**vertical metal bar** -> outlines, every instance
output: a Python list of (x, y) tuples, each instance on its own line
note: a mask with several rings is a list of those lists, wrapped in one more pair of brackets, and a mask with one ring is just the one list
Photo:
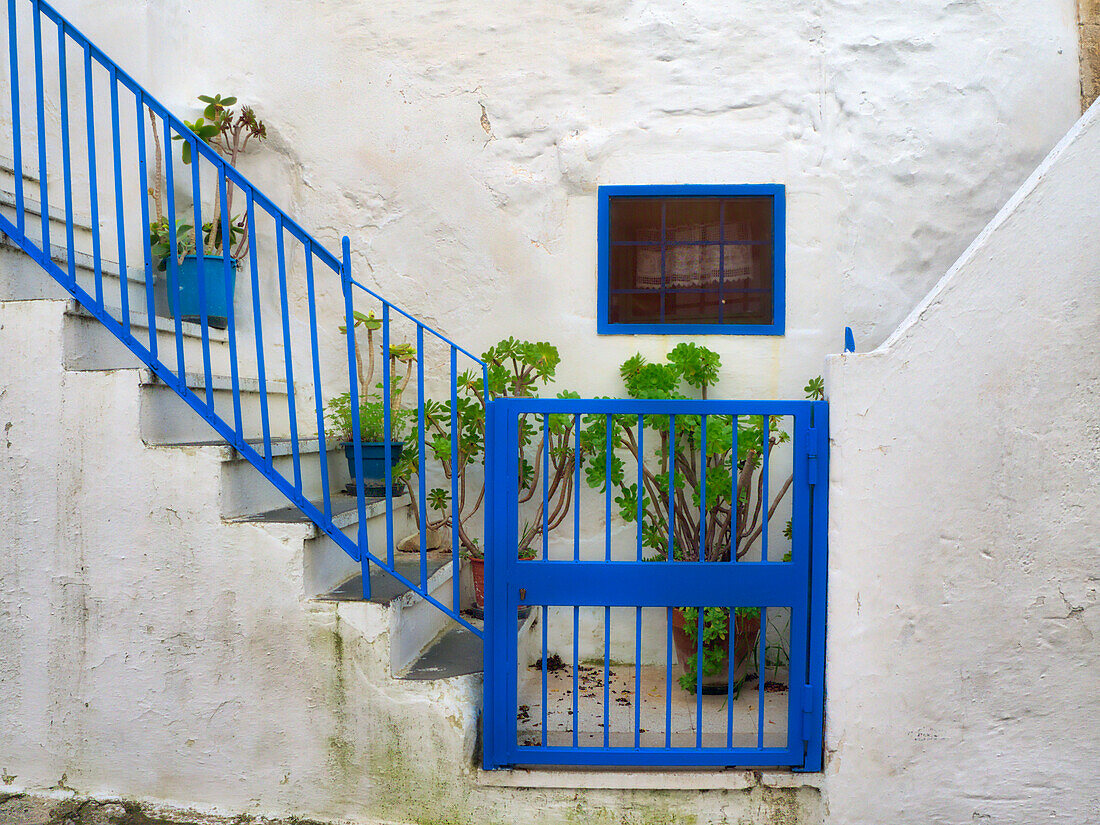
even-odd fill
[[(70, 285), (76, 285), (76, 270), (73, 211), (71, 158), (69, 119), (69, 98), (67, 72), (66, 39), (65, 25), (59, 23), (57, 28), (58, 34), (58, 57), (60, 90), (61, 138), (63, 165), (64, 198), (66, 219), (66, 246), (67, 268)], [(21, 177), (21, 171), (16, 171), (16, 178)]]
[(548, 606), (543, 605), (541, 618), (542, 630), (541, 648), (542, 652), (541, 660), (542, 670), (542, 710), (541, 743), (544, 748), (547, 744), (548, 710), (548, 666), (547, 662), (548, 654), (548, 630), (547, 626), (548, 618)]
[(758, 724), (757, 747), (763, 749), (764, 713), (766, 670), (766, 641), (767, 607), (760, 607), (760, 618), (759, 643), (757, 656), (758, 676)]
[(131, 334), (126, 253), (125, 220), (125, 208), (123, 192), (120, 127), (117, 71), (113, 64), (110, 70), (111, 94), (112, 137), (113, 147), (117, 251), (118, 261), (122, 322), (125, 335), (129, 338)]
[(700, 499), (699, 544), (699, 562), (706, 562), (706, 533), (707, 499), (707, 417), (704, 413), (701, 417), (700, 460)]
[(579, 704), (578, 700), (579, 690), (579, 606), (573, 606), (573, 646), (572, 672), (573, 676), (572, 695), (572, 747), (579, 747)]
[(23, 185), (22, 146), (20, 106), (18, 51), (18, 31), (15, 0), (8, 0), (8, 30), (10, 77), (10, 90), (12, 117), (14, 182), (15, 188), (16, 225), (21, 235), (25, 233), (25, 209)]
[[(575, 414), (573, 419), (574, 435), (574, 503), (573, 559), (578, 562), (580, 558), (579, 546), (580, 542), (580, 475), (581, 455), (580, 430), (581, 420), (579, 414)], [(572, 709), (573, 747), (579, 747), (579, 703), (578, 699), (579, 689), (579, 606), (573, 606), (573, 668)]]
[(768, 519), (769, 497), (769, 461), (770, 419), (769, 415), (764, 415), (762, 423), (762, 458), (761, 471), (762, 475), (761, 496), (761, 561), (768, 562), (768, 536), (769, 530)]
[(734, 413), (731, 417), (732, 432), (731, 437), (732, 450), (731, 455), (731, 496), (730, 505), (731, 509), (730, 518), (730, 562), (736, 562), (738, 547), (737, 520), (737, 510), (739, 505), (738, 484), (739, 477), (738, 466), (739, 432), (739, 416)]
[(604, 686), (603, 709), (603, 748), (609, 747), (610, 725), (610, 661), (611, 655), (610, 651), (611, 637), (610, 606), (605, 606), (604, 611)]
[[(289, 421), (294, 473), (294, 485), (299, 498), (303, 497), (300, 451), (294, 393), (293, 365), (289, 310), (289, 299), (286, 275), (285, 234), (282, 212), (275, 215), (278, 266), (282, 319), (282, 331), (284, 347), (285, 376), (287, 385)], [(360, 524), (361, 531), (365, 529), (365, 524)], [(359, 410), (355, 407), (356, 418)], [(322, 456), (322, 460), (327, 460), (327, 456)], [(349, 326), (349, 333), (354, 328)]]
[(370, 576), (370, 566), (365, 538), (366, 513), (363, 474), (362, 441), (356, 347), (352, 291), (350, 239), (345, 235), (342, 239), (342, 255), (341, 276), (345, 306), (345, 323), (349, 377), (349, 388), (352, 424), (352, 436), (354, 467), (352, 482), (356, 490), (359, 530), (357, 543), (361, 568), (362, 598), (369, 601), (371, 595)]
[(140, 92), (135, 94), (135, 124), (137, 137), (139, 170), (140, 200), (142, 219), (142, 229), (140, 233), (143, 243), (144, 276), (146, 295), (146, 310), (148, 322), (149, 350), (153, 359), (158, 360), (158, 348), (155, 303), (154, 281), (151, 244), (149, 233), (150, 219), (148, 178), (146, 150), (146, 138), (144, 116), (144, 94)]
[(733, 713), (734, 687), (736, 668), (736, 628), (737, 620), (736, 607), (729, 607), (729, 624), (727, 637), (728, 651), (727, 662), (727, 748), (733, 748)]
[[(182, 324), (182, 309), (179, 279), (179, 242), (176, 218), (176, 200), (174, 182), (174, 165), (171, 136), (172, 129), (167, 118), (163, 118), (164, 146), (164, 158), (166, 181), (165, 196), (168, 215), (170, 250), (166, 263), (167, 287), (169, 297), (170, 309), (174, 309), (174, 318), (176, 353), (176, 370), (180, 383), (181, 389), (186, 387), (185, 378), (186, 371)], [(100, 280), (97, 269), (96, 283), (98, 301), (102, 303)], [(93, 233), (95, 230), (96, 220), (93, 212)]]
[[(671, 563), (675, 560), (675, 485), (676, 439), (675, 415), (669, 414), (668, 478), (668, 546), (666, 564)], [(672, 703), (673, 621), (673, 609), (670, 605), (666, 610), (666, 733), (665, 744), (666, 748), (671, 747), (672, 717), (671, 707)], [(665, 209), (662, 205), (662, 217)]]
[(311, 355), (313, 367), (314, 391), (317, 428), (319, 444), (319, 459), (324, 515), (327, 521), (332, 519), (331, 494), (329, 487), (327, 459), (328, 454), (324, 423), (323, 396), (321, 378), (316, 315), (316, 303), (313, 264), (314, 252), (311, 239), (304, 243), (306, 271), (307, 295), (311, 341)]
[[(236, 434), (243, 444), (244, 436), (238, 371), (234, 303), (234, 279), (236, 263), (231, 256), (232, 238), (227, 194), (228, 186), (224, 170), (217, 166), (221, 221), (223, 268), (223, 283), (226, 308), (230, 369), (233, 398), (233, 410)], [(322, 451), (322, 464), (325, 455)], [(307, 248), (307, 261), (309, 256)]]
[(417, 389), (418, 411), (417, 415), (418, 427), (418, 498), (420, 537), (421, 588), (427, 592), (427, 558), (426, 489), (425, 418), (424, 335), (423, 324), (417, 322)]
[[(257, 259), (258, 255), (257, 237), (255, 227), (254, 191), (250, 185), (246, 190), (246, 212), (247, 230), (249, 234), (249, 261), (253, 307), (254, 330), (260, 391), (260, 407), (264, 446), (264, 455), (267, 466), (271, 468), (273, 463), (267, 386), (263, 339), (263, 326), (260, 305), (260, 294)], [(346, 286), (347, 297), (350, 298), (350, 284)]]
[[(450, 457), (451, 477), (451, 530), (452, 552), (453, 608), (456, 614), (461, 610), (460, 580), (461, 576), (461, 565), (459, 553), (459, 516), (458, 512), (459, 494), (459, 442), (460, 434), (458, 422), (457, 358), (458, 348), (452, 344), (450, 348), (450, 429), (451, 453)], [(488, 468), (485, 475), (488, 477)]]
[(668, 528), (669, 532), (668, 541), (667, 561), (672, 562), (675, 558), (675, 480), (676, 446), (675, 415), (669, 415), (669, 454), (668, 477), (669, 492), (668, 511)]
[(611, 467), (612, 443), (613, 431), (611, 414), (607, 414), (605, 420), (605, 497), (605, 561), (611, 562), (611, 498), (612, 494)]
[(215, 415), (210, 349), (208, 308), (206, 291), (205, 250), (204, 230), (202, 219), (200, 176), (200, 157), (197, 138), (185, 138), (191, 145), (192, 194), (193, 202), (194, 232), (196, 251), (196, 267), (198, 283), (198, 296), (200, 312), (200, 329), (203, 359), (203, 371), (205, 394), (209, 418)]
[[(637, 501), (637, 561), (643, 561), (643, 536), (645, 504), (644, 453), (644, 415), (638, 414), (637, 463), (638, 492)], [(635, 722), (635, 748), (640, 747), (641, 674), (642, 666), (642, 607), (636, 607), (635, 640), (635, 679), (634, 694)]]
[[(390, 357), (389, 306), (388, 302), (382, 302), (382, 348), (383, 388), (384, 471), (386, 505), (387, 553), (387, 559), (390, 569), (394, 569), (394, 545), (392, 491), (392, 444), (393, 440), (391, 414), (391, 376)], [(369, 395), (370, 389), (364, 390)]]
[(41, 11), (37, 2), (32, 1), (33, 15), (33, 36), (37, 102), (37, 133), (39, 164), (39, 184), (42, 234), (41, 249), (49, 259), (51, 252), (49, 225), (48, 182), (47, 169), (47, 155), (45, 138), (44, 85), (41, 35)]
[[(102, 277), (102, 267), (96, 150), (95, 121), (93, 95), (94, 84), (91, 60), (91, 46), (87, 41), (84, 45), (85, 93), (86, 121), (88, 140), (89, 193), (93, 256), (93, 266), (96, 304), (101, 308), (104, 304)], [(169, 192), (171, 182), (169, 176)]]
[(665, 730), (665, 748), (671, 748), (672, 724), (672, 684), (673, 640), (673, 609), (670, 605), (666, 610), (666, 707)]
[(697, 626), (696, 673), (696, 747), (701, 749), (702, 745), (703, 706), (702, 704), (704, 668), (705, 613), (706, 607), (701, 604), (698, 608)]
[(548, 558), (548, 526), (549, 492), (550, 436), (549, 426), (550, 414), (545, 412), (543, 424), (543, 490), (542, 513), (542, 558), (545, 562)]

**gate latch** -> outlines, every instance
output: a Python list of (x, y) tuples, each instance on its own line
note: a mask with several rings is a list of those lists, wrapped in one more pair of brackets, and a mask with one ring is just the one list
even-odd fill
[(521, 601), (526, 599), (526, 589), (522, 587), (519, 591), (519, 597)]

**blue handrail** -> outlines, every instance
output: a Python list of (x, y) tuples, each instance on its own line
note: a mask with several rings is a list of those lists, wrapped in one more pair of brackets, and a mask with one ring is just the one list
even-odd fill
[[(428, 592), (427, 493), (432, 468), (427, 465), (426, 409), (428, 389), (449, 379), (432, 380), (425, 345), (433, 341), (447, 349), (439, 371), (449, 378), (452, 435), (457, 433), (456, 407), (459, 356), (480, 367), (484, 399), (489, 399), (486, 363), (353, 278), (349, 238), (343, 237), (340, 256), (331, 252), (44, 0), (7, 0), (15, 200), (14, 215), (0, 214), (0, 229), (42, 267), (262, 475), (362, 567), (363, 598), (370, 598), (370, 564), (376, 565), (480, 637), (482, 631), (460, 615), (458, 542), (451, 543), (454, 585), (450, 606)], [(393, 469), (390, 464), (395, 392), (390, 379), (391, 321), (395, 318), (415, 324), (417, 484), (409, 485), (420, 535), (418, 576), (399, 573), (395, 558)], [(376, 388), (361, 385), (357, 362), (363, 354), (356, 339), (357, 306), (376, 300), (381, 306), (385, 454), (386, 548), (369, 548), (360, 406)], [(352, 540), (337, 523), (323, 387), (326, 366), (346, 358), (351, 403), (354, 504), (359, 520), (358, 536)], [(28, 204), (24, 191), (24, 122), (20, 80), (21, 16), (29, 9), (34, 68), (33, 122), (40, 204)], [(156, 187), (158, 221), (163, 196), (170, 251), (164, 262), (172, 320), (157, 317), (156, 268), (149, 231), (151, 220), (148, 136), (164, 150), (163, 175)], [(77, 268), (75, 203), (85, 195), (73, 184), (80, 155), (86, 158), (92, 280), (81, 282)], [(189, 238), (176, 223), (180, 216), (193, 217), (198, 313), (185, 318), (179, 300), (182, 265), (177, 252)], [(65, 225), (64, 268), (56, 261), (49, 234), (58, 211), (50, 208), (50, 154), (60, 150)], [(233, 283), (239, 262), (231, 253), (235, 231), (246, 238), (251, 307), (239, 316), (233, 305)], [(275, 413), (282, 414), (269, 391), (279, 372), (285, 380), (290, 469), (276, 458)], [(241, 358), (254, 358), (258, 384), (259, 432), (249, 432), (242, 400)], [(97, 70), (107, 77), (111, 140), (97, 136)], [(328, 350), (321, 323), (326, 319), (344, 319), (347, 346)], [(127, 254), (143, 263), (138, 306), (144, 305), (144, 319), (133, 312)], [(306, 312), (291, 318), (293, 268), (304, 268)], [(112, 308), (104, 252), (113, 249), (117, 255), (119, 307)], [(219, 205), (208, 221), (215, 255), (206, 255), (203, 194), (213, 192)], [(216, 358), (227, 358), (232, 407), (215, 395), (215, 376), (224, 367)], [(190, 147), (190, 176), (179, 175), (172, 149), (174, 139)], [(50, 42), (42, 40), (45, 20), (56, 26), (56, 71), (48, 65)], [(202, 387), (188, 386), (188, 362), (201, 357)], [(326, 269), (339, 278), (339, 299), (333, 301), (321, 281)], [(320, 501), (310, 501), (306, 480), (316, 459)], [(314, 437), (300, 431), (310, 418), (316, 425), (317, 457), (302, 447)], [(113, 200), (114, 230), (100, 227), (101, 207)], [(243, 216), (231, 215), (231, 194), (239, 189), (245, 200)], [(278, 307), (279, 318), (265, 337), (265, 307)], [(191, 201), (179, 203), (176, 185), (189, 177)], [(80, 53), (84, 73), (70, 72), (69, 53)], [(69, 91), (83, 82), (83, 105), (73, 106)], [(313, 412), (299, 420), (298, 404), (312, 396)], [(41, 214), (37, 236), (26, 218), (36, 207)], [(46, 112), (60, 111), (59, 129), (47, 123)], [(148, 340), (133, 333), (142, 322), (148, 325)], [(85, 118), (85, 129), (73, 128), (73, 117)], [(199, 339), (200, 355), (190, 348), (187, 339)], [(283, 350), (279, 360), (264, 346)], [(226, 306), (224, 320), (217, 312), (223, 298)], [(265, 290), (278, 290), (265, 301)]]

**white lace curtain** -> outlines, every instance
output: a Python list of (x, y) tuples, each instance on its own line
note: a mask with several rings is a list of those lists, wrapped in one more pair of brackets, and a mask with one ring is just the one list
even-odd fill
[[(719, 223), (676, 226), (666, 230), (664, 288), (717, 288), (720, 283), (731, 284), (748, 280), (752, 277), (752, 246), (725, 244), (721, 255), (718, 243), (720, 238)], [(639, 233), (639, 240), (652, 246), (638, 247), (636, 289), (660, 289), (662, 284), (660, 237), (660, 230), (647, 230)], [(727, 223), (720, 236), (727, 240), (743, 240), (751, 237), (751, 229), (747, 223)], [(705, 245), (700, 242), (712, 242)]]

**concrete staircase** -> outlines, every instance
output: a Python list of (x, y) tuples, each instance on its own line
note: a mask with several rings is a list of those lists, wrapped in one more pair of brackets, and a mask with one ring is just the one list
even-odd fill
[[(141, 534), (131, 549), (149, 556), (164, 552), (163, 564), (170, 567), (174, 554), (156, 527), (167, 518), (200, 512), (211, 537), (246, 533), (280, 545), (296, 560), (293, 595), (307, 613), (355, 609), (359, 622), (387, 628), (388, 678), (447, 683), (457, 679), (461, 696), (477, 696), (468, 679), (481, 671), (481, 641), (387, 574), (372, 565), (371, 600), (363, 602), (360, 566), (297, 509), (234, 449), (220, 441), (212, 429), (10, 239), (0, 235), (0, 340), (4, 365), (0, 372), (0, 413), (8, 442), (18, 437), (24, 423), (42, 416), (31, 400), (44, 391), (53, 396), (61, 414), (83, 417), (80, 428), (43, 425), (41, 433), (61, 437), (67, 458), (58, 461), (58, 473), (77, 472), (85, 485), (94, 486), (103, 507), (75, 511), (85, 535), (88, 520), (106, 519), (125, 535)], [(144, 268), (130, 267), (122, 281), (117, 263), (103, 260), (100, 267), (105, 306), (118, 305), (123, 281), (128, 291), (133, 334), (147, 343), (149, 325)], [(266, 383), (273, 465), (291, 479), (294, 445), (290, 438), (288, 388), (284, 381), (269, 378)], [(350, 481), (342, 451), (329, 443), (325, 457), (335, 524), (352, 538), (359, 532), (356, 498), (344, 492)], [(307, 414), (299, 410), (298, 450), (304, 495), (321, 508), (320, 441), (302, 427), (317, 421), (312, 406)], [(213, 395), (218, 408), (232, 408), (230, 356), (226, 331), (209, 329)], [(90, 219), (77, 215), (74, 220), (74, 269), (79, 283), (95, 295)], [(206, 390), (202, 369), (202, 337), (199, 325), (183, 323), (187, 386), (201, 397)], [(260, 381), (243, 361), (239, 381), (244, 432), (260, 433)], [(161, 356), (171, 366), (176, 349), (174, 319), (169, 315), (161, 278), (155, 292), (155, 319)], [(444, 604), (452, 604), (454, 572), (449, 552), (429, 559), (430, 593)], [(368, 501), (366, 529), (371, 548), (386, 547), (385, 500)], [(50, 203), (52, 257), (64, 269), (69, 268), (64, 215)], [(24, 173), (28, 234), (41, 237), (36, 179)], [(0, 159), (0, 211), (14, 217), (14, 180), (11, 162)], [(143, 516), (131, 524), (113, 505), (125, 487), (147, 501)], [(395, 499), (394, 528), (396, 540), (415, 532), (407, 498)], [(96, 469), (94, 460), (108, 453), (131, 469), (121, 476)], [(414, 581), (419, 578), (419, 554), (398, 559), (398, 570)], [(144, 468), (168, 468), (179, 477), (166, 485), (163, 474), (143, 475)], [(463, 599), (473, 598), (469, 581), (462, 580)], [(141, 586), (120, 576), (120, 589)], [(73, 466), (73, 455), (82, 456), (79, 467)]]

